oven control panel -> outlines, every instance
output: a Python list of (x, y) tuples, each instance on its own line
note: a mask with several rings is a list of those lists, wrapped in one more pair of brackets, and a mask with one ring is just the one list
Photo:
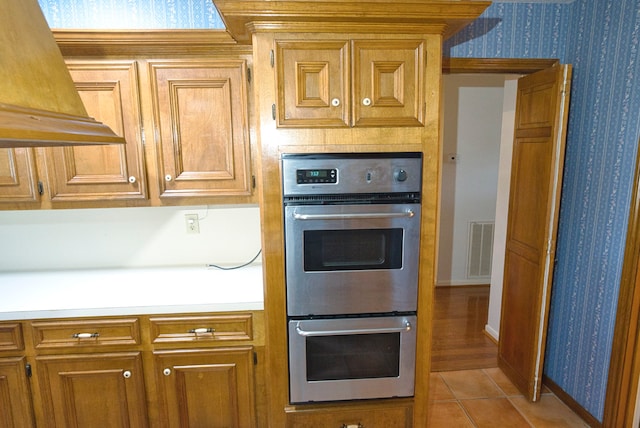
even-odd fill
[(384, 152), (385, 153), (282, 154), (283, 191), (285, 196), (303, 195), (334, 194), (397, 193), (420, 192), (422, 183), (422, 154), (417, 152), (404, 152), (400, 153)]
[(337, 169), (296, 169), (296, 176), (297, 184), (324, 183), (329, 183), (333, 184), (337, 183)]

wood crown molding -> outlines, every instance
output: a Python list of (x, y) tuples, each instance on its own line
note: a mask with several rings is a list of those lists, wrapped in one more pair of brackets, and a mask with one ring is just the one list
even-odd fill
[(436, 28), (446, 39), (477, 18), (492, 2), (486, 1), (440, 1), (404, 0), (396, 2), (389, 0), (348, 1), (332, 0), (315, 1), (307, 0), (296, 1), (236, 0), (214, 0), (215, 5), (219, 11), (229, 33), (241, 44), (251, 44), (251, 29), (267, 28), (285, 32), (288, 25), (291, 31), (316, 32), (325, 26), (340, 24), (346, 29), (358, 25), (359, 31), (377, 32), (381, 24), (394, 26), (396, 34), (404, 32), (405, 26), (420, 25)]
[(72, 30), (54, 29), (53, 33), (56, 41), (64, 57), (80, 56), (87, 57), (122, 56), (185, 55), (204, 55), (214, 53), (221, 53), (252, 54), (251, 46), (239, 45), (226, 30)]

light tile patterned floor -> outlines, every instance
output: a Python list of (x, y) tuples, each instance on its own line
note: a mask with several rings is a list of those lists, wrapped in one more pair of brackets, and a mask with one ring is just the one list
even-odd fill
[(442, 372), (430, 373), (430, 397), (429, 428), (470, 427), (485, 428), (532, 428), (588, 427), (588, 425), (553, 394), (547, 391), (543, 392), (541, 400), (537, 403), (529, 403), (498, 367), (485, 369)]

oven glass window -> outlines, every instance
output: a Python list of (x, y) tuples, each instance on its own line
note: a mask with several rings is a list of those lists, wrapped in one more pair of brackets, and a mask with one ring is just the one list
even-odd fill
[(378, 334), (340, 335), (332, 336), (315, 336), (306, 338), (307, 381), (323, 381), (349, 379), (399, 377), (400, 353), (400, 333), (380, 333)]
[(399, 228), (392, 229), (355, 229), (333, 230), (308, 230), (304, 232), (304, 265), (305, 271), (367, 270), (376, 269), (397, 269), (402, 268), (403, 229)]

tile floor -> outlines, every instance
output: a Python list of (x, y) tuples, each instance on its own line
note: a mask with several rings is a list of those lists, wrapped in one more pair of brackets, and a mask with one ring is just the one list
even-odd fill
[(588, 427), (588, 425), (553, 394), (549, 392), (543, 392), (541, 400), (536, 404), (528, 402), (502, 372), (499, 368), (487, 368), (483, 369), (439, 372), (430, 373), (430, 397), (429, 428), (463, 428), (467, 427), (488, 428), (504, 428)]

